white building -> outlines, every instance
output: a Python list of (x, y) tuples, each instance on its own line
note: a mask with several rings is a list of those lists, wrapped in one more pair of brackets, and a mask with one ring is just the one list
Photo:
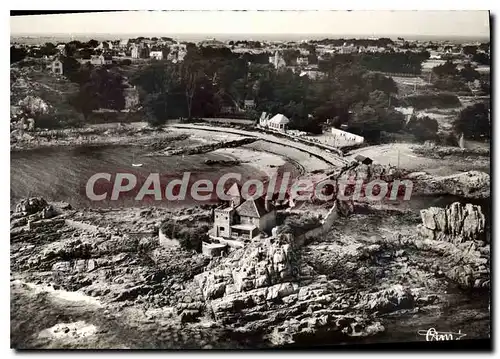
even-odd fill
[(322, 78), (326, 77), (326, 73), (320, 71), (315, 69), (306, 69), (300, 73), (300, 76), (306, 76), (313, 80), (321, 79)]
[(106, 64), (105, 63), (104, 56), (102, 55), (91, 55), (90, 64), (95, 65), (93, 66), (98, 66)]
[(137, 45), (133, 44), (131, 48), (131, 57), (135, 59), (138, 59), (140, 54), (139, 51), (139, 47)]
[(307, 56), (302, 56), (298, 57), (296, 61), (297, 63), (297, 65), (301, 66), (305, 66), (309, 65), (309, 60)]
[(290, 120), (285, 116), (281, 114), (278, 114), (273, 117), (267, 121), (267, 126), (271, 129), (283, 132), (285, 132), (288, 124), (289, 124)]
[(161, 51), (151, 51), (149, 54), (150, 58), (157, 60), (162, 60), (163, 58), (163, 52)]
[(63, 63), (58, 59), (56, 59), (50, 63), (50, 70), (55, 74), (63, 75)]

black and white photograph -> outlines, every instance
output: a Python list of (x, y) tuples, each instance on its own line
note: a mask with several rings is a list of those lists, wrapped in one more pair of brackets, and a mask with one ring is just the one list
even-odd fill
[(388, 344), (416, 350), (434, 345), (491, 347), (491, 137), (491, 48), (492, 14), (487, 10), (323, 10), (97, 11), (10, 11), (10, 348), (16, 351), (50, 349), (254, 350), (258, 349), (359, 348)]

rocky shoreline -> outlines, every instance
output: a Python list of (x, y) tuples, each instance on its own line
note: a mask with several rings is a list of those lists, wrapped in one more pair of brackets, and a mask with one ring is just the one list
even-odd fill
[[(155, 232), (137, 237), (122, 228), (85, 224), (85, 212), (72, 209), (68, 204), (49, 203), (40, 198), (32, 198), (20, 202), (11, 215), (11, 268), (13, 280), (49, 285), (54, 289), (74, 292), (97, 299), (110, 311), (124, 313), (133, 310), (151, 312), (151, 324), (162, 322), (183, 335), (206, 323), (241, 345), (249, 338), (262, 342), (264, 346), (283, 346), (323, 339), (328, 342), (355, 341), (384, 334), (387, 321), (384, 316), (415, 315), (435, 307), (446, 308), (446, 297), (437, 293), (445, 293), (450, 280), (467, 289), (489, 289), (489, 243), (482, 238), (486, 230), (480, 208), (456, 203), (446, 209), (422, 210), (421, 223), (403, 213), (377, 217), (352, 213), (338, 219), (333, 229), (325, 236), (310, 239), (305, 243), (297, 242), (292, 233), (280, 231), (273, 237), (254, 242), (223, 257), (210, 259), (198, 253), (177, 248), (162, 248)], [(380, 223), (378, 227), (399, 228), (389, 235), (371, 231), (364, 233), (363, 229), (372, 218)], [(144, 214), (144, 223), (159, 220), (152, 211)], [(400, 222), (399, 227), (394, 227), (394, 221)], [(446, 212), (446, 222), (441, 221)]]

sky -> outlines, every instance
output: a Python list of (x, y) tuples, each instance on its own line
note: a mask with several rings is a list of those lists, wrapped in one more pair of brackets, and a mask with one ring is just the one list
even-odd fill
[(176, 34), (279, 34), (283, 33), (292, 34), (370, 35), (374, 36), (393, 35), (401, 36), (414, 35), (424, 36), (481, 37), (489, 37), (489, 15), (487, 11), (365, 11), (323, 11), (139, 11), (121, 12), (20, 16), (10, 17), (11, 35), (78, 34), (155, 34), (159, 35)]

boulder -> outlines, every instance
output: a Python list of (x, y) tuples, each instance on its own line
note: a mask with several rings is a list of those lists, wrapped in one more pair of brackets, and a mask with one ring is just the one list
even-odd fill
[(17, 204), (15, 208), (15, 212), (19, 213), (23, 213), (26, 215), (34, 214), (41, 211), (46, 207), (48, 206), (48, 203), (43, 198), (39, 197), (33, 197), (31, 198), (23, 199)]

